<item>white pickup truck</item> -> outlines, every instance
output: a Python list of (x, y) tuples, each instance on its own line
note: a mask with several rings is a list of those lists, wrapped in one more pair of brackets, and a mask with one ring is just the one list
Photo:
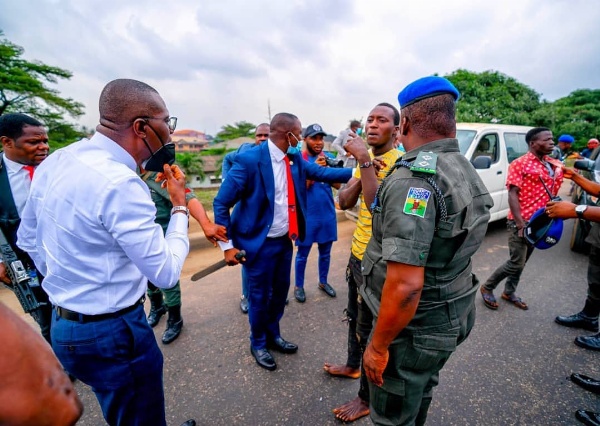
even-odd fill
[[(509, 210), (506, 182), (508, 168), (508, 164), (528, 151), (528, 147), (524, 137), (531, 127), (485, 123), (457, 123), (457, 136), (461, 153), (467, 157), (475, 166), (492, 197), (494, 202), (494, 206), (491, 211), (490, 222), (506, 218)], [(356, 220), (358, 209), (357, 206), (346, 211), (346, 216), (352, 220)], [(488, 157), (489, 161), (481, 160), (474, 161), (479, 157)]]

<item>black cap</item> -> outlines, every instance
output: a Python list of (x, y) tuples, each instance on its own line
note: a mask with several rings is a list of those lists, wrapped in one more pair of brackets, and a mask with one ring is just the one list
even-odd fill
[(324, 136), (328, 135), (327, 134), (319, 124), (313, 124), (309, 126), (304, 130), (303, 134), (303, 138), (309, 137), (313, 137), (320, 134)]

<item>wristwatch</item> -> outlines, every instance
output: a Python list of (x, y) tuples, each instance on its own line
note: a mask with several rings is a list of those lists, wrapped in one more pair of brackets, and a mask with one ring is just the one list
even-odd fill
[(363, 163), (358, 166), (361, 168), (368, 168), (372, 166), (373, 165), (372, 161), (368, 161), (368, 162)]
[(588, 206), (589, 205), (578, 205), (575, 207), (575, 211), (579, 219), (583, 219), (583, 215), (586, 210), (587, 210)]
[(189, 209), (185, 206), (174, 206), (171, 210), (171, 215), (172, 215), (178, 212), (184, 212), (187, 216), (189, 219)]

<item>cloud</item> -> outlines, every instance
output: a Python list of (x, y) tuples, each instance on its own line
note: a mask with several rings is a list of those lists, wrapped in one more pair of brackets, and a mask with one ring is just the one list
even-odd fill
[(402, 2), (391, 0), (292, 0), (284, 2), (271, 0), (200, 2), (189, 0), (162, 2), (151, 0), (124, 2), (120, 0), (32, 0), (24, 3), (1, 0), (3, 11), (0, 22), (7, 38), (25, 48), (27, 58), (68, 69), (74, 73), (73, 79), (56, 86), (63, 94), (85, 103), (87, 113), (81, 122), (93, 127), (97, 119), (97, 97), (105, 83), (116, 77), (136, 78), (148, 82), (160, 91), (172, 113), (179, 116), (180, 126), (216, 133), (222, 125), (243, 120), (259, 123), (268, 119), (268, 103), (272, 113), (287, 111), (297, 114), (305, 124), (319, 122), (329, 133), (336, 133), (346, 126), (350, 119), (363, 117), (378, 102), (396, 103), (396, 93), (415, 78), (434, 73), (446, 74), (460, 68), (476, 71), (497, 70), (517, 79), (551, 100), (567, 95), (577, 88), (600, 88), (600, 40), (595, 29), (600, 17), (600, 9), (592, 2), (581, 0), (509, 0), (500, 3), (477, 0)]

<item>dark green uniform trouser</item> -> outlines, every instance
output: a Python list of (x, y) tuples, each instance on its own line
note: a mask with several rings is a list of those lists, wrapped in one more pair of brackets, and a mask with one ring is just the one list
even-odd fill
[(461, 318), (453, 317), (453, 323), (458, 323), (457, 327), (436, 331), (428, 331), (422, 334), (413, 334), (407, 333), (395, 339), (389, 347), (389, 360), (383, 375), (383, 384), (380, 388), (369, 381), (371, 420), (376, 425), (424, 425), (432, 398), (433, 388), (438, 384), (440, 371), (457, 347), (469, 334), (475, 322), (474, 292), (470, 292), (464, 301), (473, 308), (469, 310), (462, 310)]
[(162, 289), (157, 287), (149, 281), (148, 286), (147, 293), (150, 299), (154, 295), (163, 293), (164, 297), (164, 301), (167, 307), (181, 306), (181, 294), (180, 281), (177, 281), (177, 284), (173, 287), (169, 289)]

